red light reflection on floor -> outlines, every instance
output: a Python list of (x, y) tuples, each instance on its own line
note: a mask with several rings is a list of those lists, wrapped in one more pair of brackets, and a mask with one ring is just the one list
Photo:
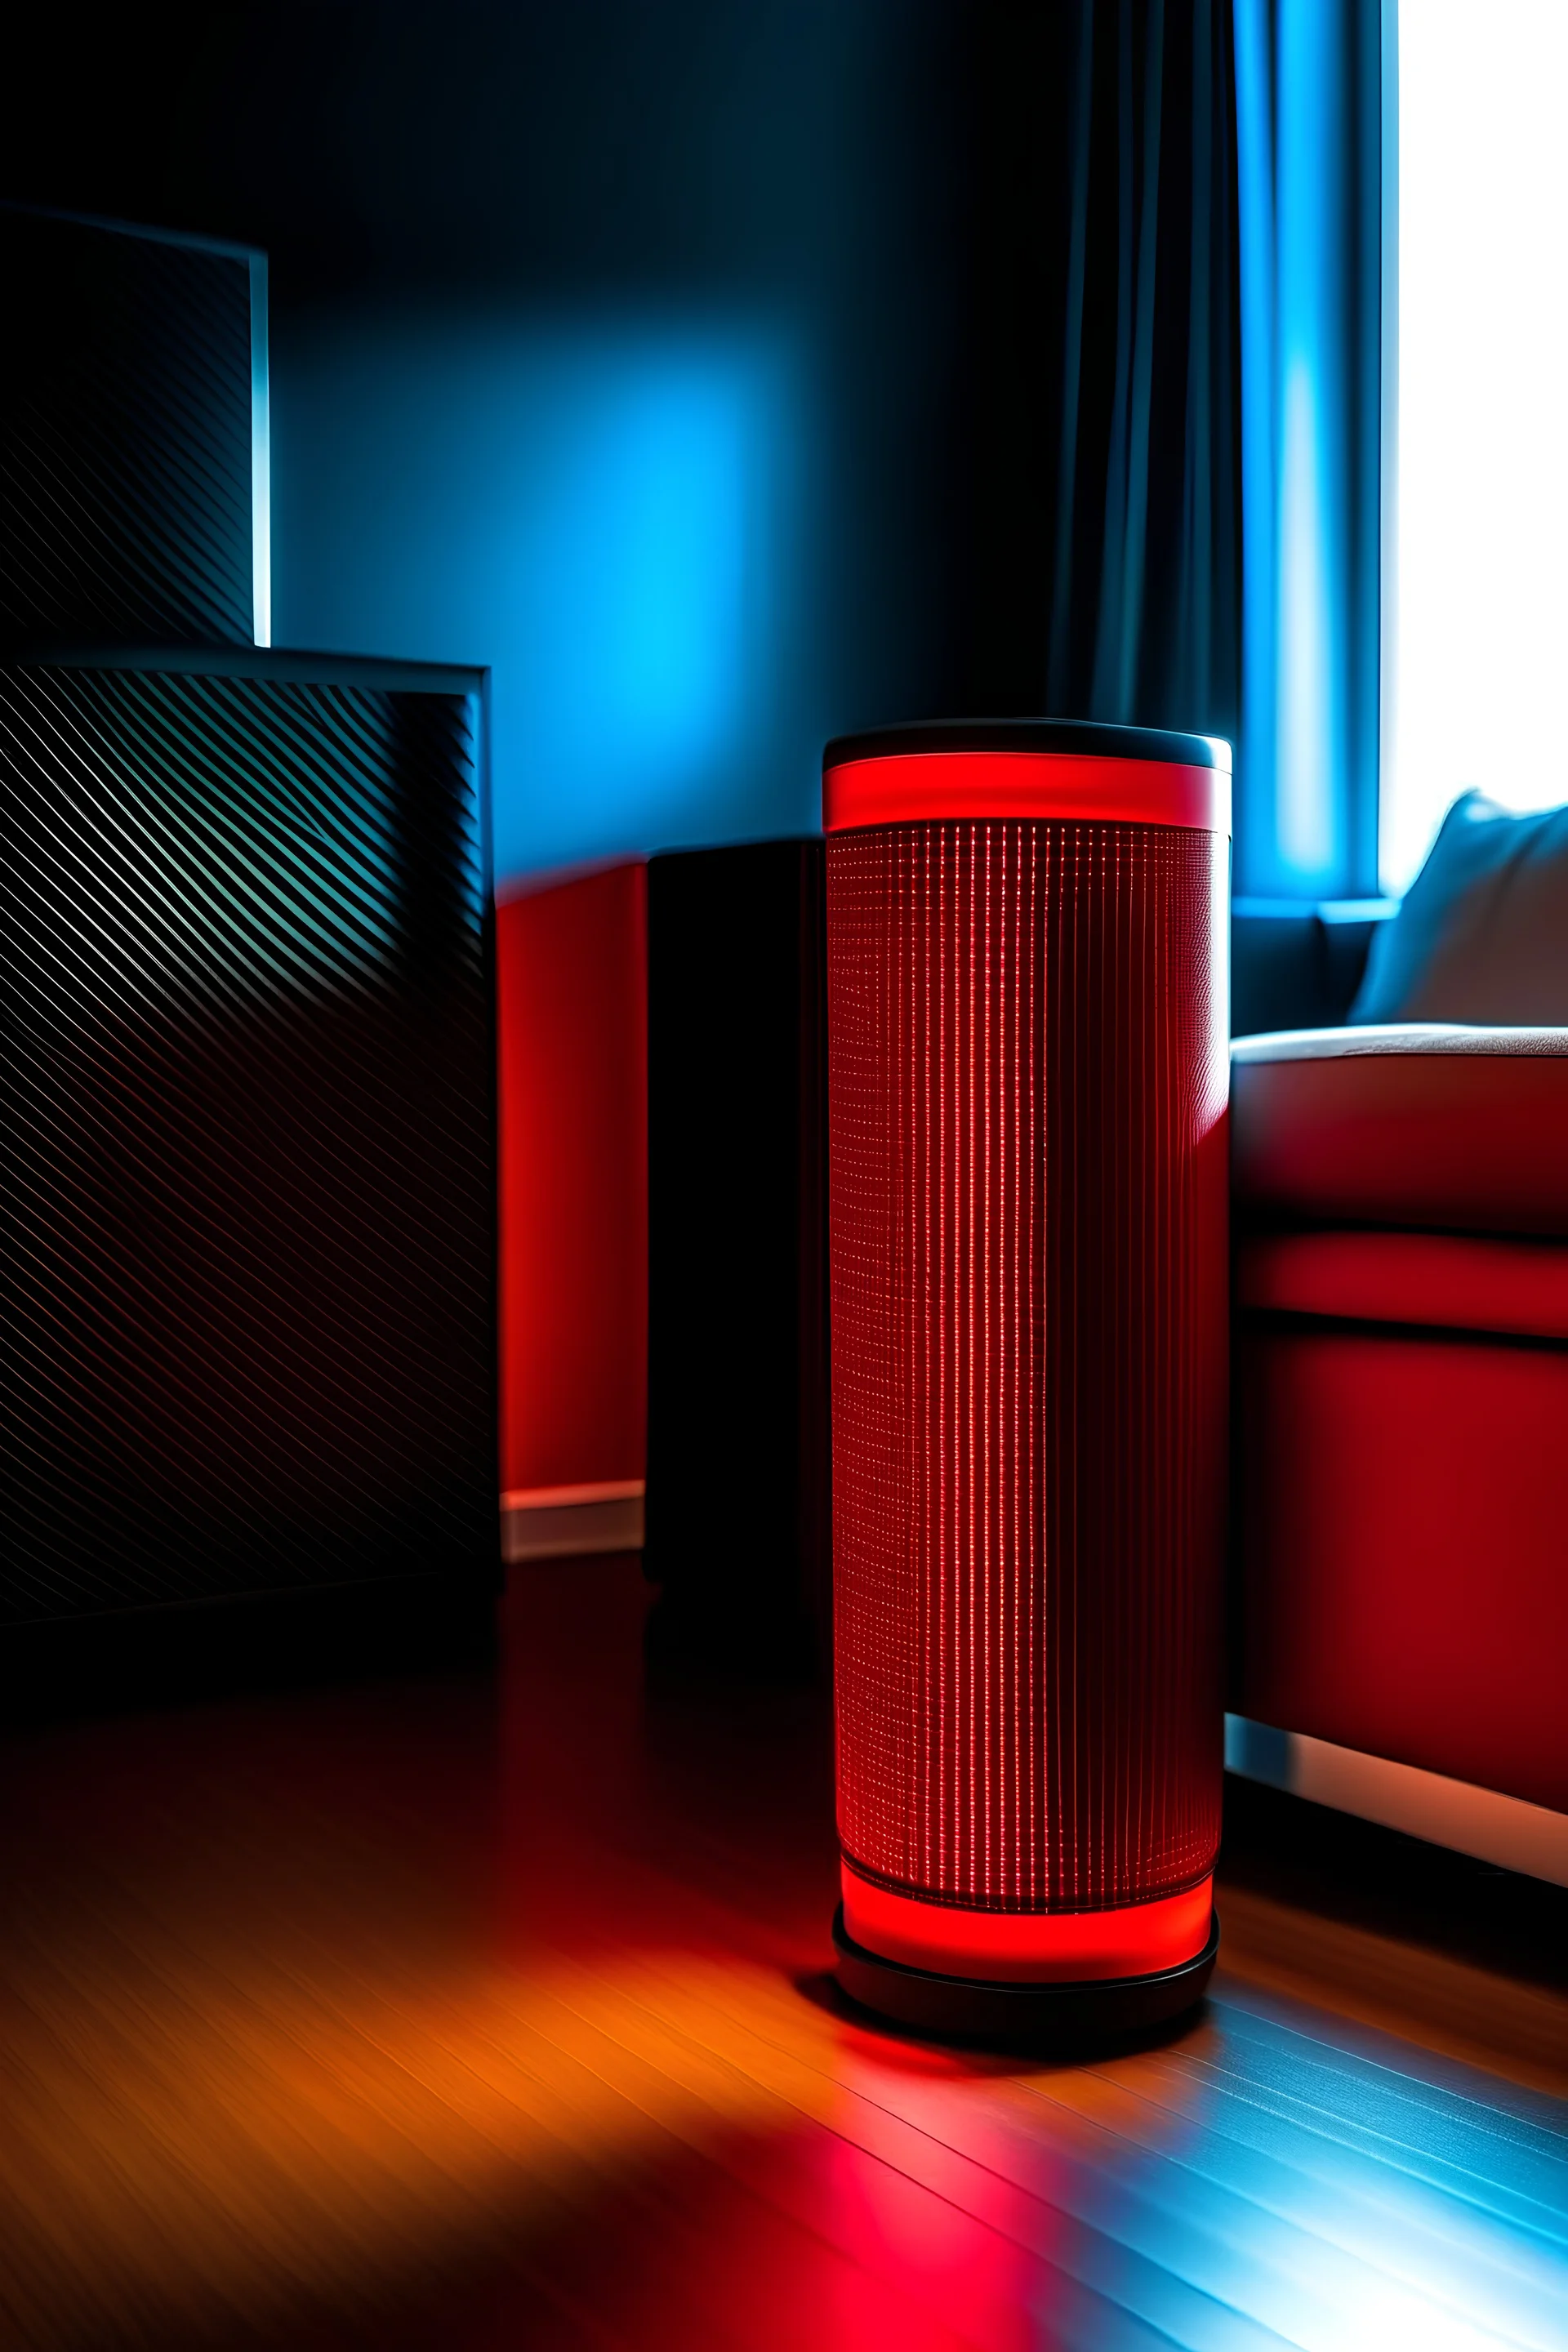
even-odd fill
[(908, 2042), (844, 2011), (826, 1973), (837, 1864), (821, 1705), (789, 1692), (649, 1692), (639, 1667), (644, 1591), (633, 1562), (524, 1570), (508, 1604), (500, 1673), (288, 1694), (13, 1737), (0, 1750), (0, 2328), (45, 2347), (287, 2343), (292, 2352), (503, 2352), (634, 2347), (696, 2352), (939, 2352), (1067, 2347), (1462, 2345), (1568, 2342), (1568, 2111), (1559, 2103), (1232, 1979), (1206, 2014), (1155, 2049), (1085, 2066), (1037, 2067)]

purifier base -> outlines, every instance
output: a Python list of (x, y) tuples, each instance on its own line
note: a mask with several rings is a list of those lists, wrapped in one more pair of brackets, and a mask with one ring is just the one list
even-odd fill
[(1015, 2047), (1056, 2047), (1109, 2042), (1160, 2025), (1191, 2007), (1204, 1995), (1217, 1956), (1220, 1934), (1217, 1911), (1212, 1915), (1209, 1936), (1201, 1952), (1181, 1966), (1152, 1974), (1110, 1979), (1032, 1984), (971, 1979), (929, 1971), (880, 1958), (848, 1937), (840, 1904), (833, 1926), (839, 1983), (853, 2000), (902, 2025), (930, 2035)]

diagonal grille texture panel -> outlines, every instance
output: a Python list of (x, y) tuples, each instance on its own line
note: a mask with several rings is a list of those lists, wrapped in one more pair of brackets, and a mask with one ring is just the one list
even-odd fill
[(833, 1476), (839, 1828), (855, 1867), (896, 1890), (997, 1911), (1066, 1910), (1152, 1898), (1199, 1882), (1215, 1860), (1221, 1786), (1219, 1663), (1226, 1376), (1226, 1101), (1223, 937), (1227, 854), (1223, 839), (1175, 827), (994, 821), (873, 828), (827, 841)]
[(0, 295), (5, 313), (6, 365), (0, 373), (0, 621), (13, 635), (141, 643), (250, 643), (253, 635), (250, 267), (245, 258), (74, 222), (0, 211)]
[(16, 1620), (451, 1566), (490, 1569), (496, 1553), (493, 1062), (487, 884), (478, 773), (478, 696), (233, 677), (23, 665), (0, 669), (0, 901), (6, 947), (5, 1174), (7, 1205), (5, 1423), (8, 1510), (0, 1613)]

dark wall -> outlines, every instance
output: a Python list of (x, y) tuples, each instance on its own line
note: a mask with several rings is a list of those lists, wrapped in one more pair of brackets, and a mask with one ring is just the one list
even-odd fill
[[(399, 374), (398, 316), (426, 350), (457, 318), (740, 333), (785, 353), (790, 478), (782, 492), (799, 528), (762, 561), (764, 622), (789, 654), (749, 695), (704, 778), (657, 789), (583, 846), (595, 854), (809, 825), (821, 736), (893, 717), (1045, 709), (1054, 632), (1069, 647), (1053, 707), (1088, 716), (1099, 596), (1097, 517), (1114, 388), (1121, 208), (1140, 203), (1150, 72), (1163, 75), (1157, 169), (1161, 232), (1154, 468), (1179, 482), (1194, 34), (1200, 17), (1224, 62), (1226, 10), (1066, 0), (458, 0), (228, 7), (193, 29), (168, 12), (39, 16), (1, 171), (6, 194), (258, 243), (272, 256), (276, 635), (326, 635), (351, 649), (500, 661), (486, 643), (384, 643), (387, 631), (435, 629), (441, 600), (376, 601), (388, 567), (378, 551), (357, 573), (334, 567), (372, 493), (327, 498), (361, 392), (340, 364), (358, 322)], [(1064, 579), (1056, 543), (1063, 478), (1061, 386), (1079, 121), (1093, 113), (1076, 534), (1093, 561)], [(1227, 730), (1229, 687), (1172, 698), (1158, 659), (1140, 673), (1133, 709), (1094, 713)], [(517, 864), (557, 863), (570, 845), (519, 818)], [(393, 460), (380, 514), (408, 544)], [(442, 477), (418, 491), (435, 509), (468, 493)], [(1230, 169), (1224, 129), (1210, 125), (1220, 182)], [(571, 790), (598, 792), (591, 761)]]
[(776, 320), (808, 347), (826, 441), (819, 467), (822, 554), (815, 577), (831, 590), (824, 719), (940, 707), (952, 696), (944, 537), (955, 240), (954, 16), (931, 0), (584, 0), (584, 5), (407, 4), (229, 8), (194, 30), (158, 11), (33, 25), (29, 104), (14, 116), (4, 168), (5, 194), (258, 243), (271, 254), (277, 400), (286, 404), (290, 339), (322, 318), (430, 300), (557, 316), (565, 311)]

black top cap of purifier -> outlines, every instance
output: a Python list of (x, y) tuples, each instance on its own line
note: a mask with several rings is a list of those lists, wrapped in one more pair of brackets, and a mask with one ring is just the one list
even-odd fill
[(1154, 761), (1231, 772), (1231, 747), (1222, 739), (1163, 730), (1126, 727), (1051, 718), (1013, 719), (918, 721), (879, 728), (836, 738), (828, 742), (822, 756), (825, 770), (854, 761), (943, 751), (1001, 751)]

